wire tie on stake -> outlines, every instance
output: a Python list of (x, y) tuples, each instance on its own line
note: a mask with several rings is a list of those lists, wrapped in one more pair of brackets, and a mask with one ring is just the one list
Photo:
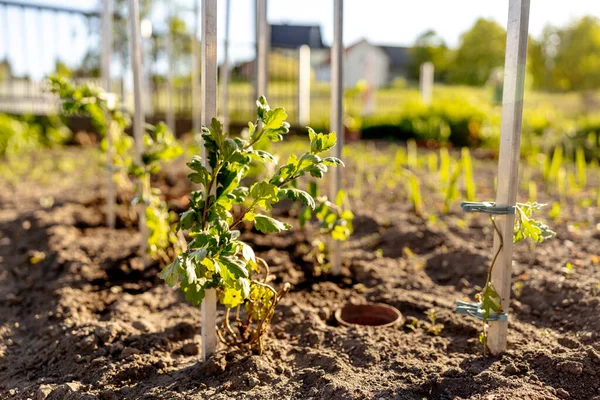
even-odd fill
[(498, 215), (515, 214), (515, 206), (496, 206), (494, 202), (462, 202), (461, 205), (463, 212), (481, 212), (489, 214)]
[(507, 321), (507, 313), (499, 313), (491, 312), (488, 318), (484, 318), (484, 311), (481, 307), (481, 303), (472, 303), (461, 301), (457, 301), (456, 306), (455, 313), (469, 315), (483, 321), (483, 320), (490, 321)]

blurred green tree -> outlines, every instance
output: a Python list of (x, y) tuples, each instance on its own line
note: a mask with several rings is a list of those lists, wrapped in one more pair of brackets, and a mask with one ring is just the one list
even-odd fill
[(449, 68), (448, 73), (448, 80), (453, 83), (472, 85), (483, 85), (488, 79), (491, 73), (494, 68), (503, 66), (504, 62), (505, 52), (506, 32), (504, 28), (494, 21), (481, 18), (475, 22), (473, 27), (462, 35), (460, 39), (460, 43), (452, 63)]
[(452, 57), (451, 51), (447, 46), (443, 39), (433, 30), (428, 30), (420, 35), (416, 40), (411, 52), (412, 59), (409, 71), (409, 78), (415, 80), (419, 80), (420, 68), (421, 64), (428, 62), (432, 62), (435, 68), (434, 73), (436, 81), (445, 82), (447, 77), (448, 68)]
[(550, 70), (552, 88), (562, 90), (583, 90), (598, 89), (600, 85), (600, 19), (588, 16), (563, 29), (548, 30), (544, 44), (544, 53), (546, 57), (546, 64)]

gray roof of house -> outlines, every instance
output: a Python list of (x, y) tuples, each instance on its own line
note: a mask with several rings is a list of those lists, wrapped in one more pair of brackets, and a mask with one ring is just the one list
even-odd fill
[(387, 54), (390, 60), (391, 67), (399, 67), (408, 66), (411, 62), (411, 49), (407, 47), (391, 46), (378, 46)]
[(271, 25), (271, 47), (276, 48), (298, 48), (303, 45), (307, 45), (314, 49), (321, 49), (328, 48), (323, 44), (320, 26), (316, 25), (300, 26), (302, 25), (285, 25)]

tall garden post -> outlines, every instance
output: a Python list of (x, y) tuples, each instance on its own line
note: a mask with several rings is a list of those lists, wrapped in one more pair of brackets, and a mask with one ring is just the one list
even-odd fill
[[(528, 32), (530, 0), (510, 0), (509, 5), (504, 80), (501, 132), (499, 156), (498, 179), (496, 202), (497, 206), (515, 206), (518, 186), (518, 173), (522, 119), (524, 86)], [(492, 273), (492, 283), (501, 298), (501, 304), (504, 312), (508, 312), (510, 300), (512, 262), (514, 214), (497, 215), (496, 222), (502, 238), (496, 233), (494, 237), (494, 255), (503, 243), (496, 265)], [(488, 339), (488, 347), (491, 353), (495, 355), (499, 354), (506, 350), (508, 325), (507, 321), (489, 322)]]
[(433, 87), (434, 83), (434, 64), (430, 62), (426, 62), (420, 65), (419, 87), (421, 99), (424, 104), (430, 105), (432, 100)]
[[(343, 105), (343, 0), (334, 0), (334, 32), (333, 45), (331, 51), (331, 111), (330, 130), (337, 133), (337, 143), (333, 150), (335, 156), (342, 159), (342, 152), (344, 144)], [(332, 273), (339, 274), (341, 270), (341, 244), (338, 240), (331, 243), (331, 259)], [(330, 197), (333, 201), (341, 187), (342, 177), (340, 168), (335, 168), (332, 172), (332, 177), (330, 191)]]
[(299, 55), (298, 86), (298, 121), (300, 125), (304, 126), (308, 125), (310, 117), (310, 101), (311, 79), (311, 50), (309, 46), (304, 45), (299, 48)]
[(176, 123), (174, 105), (174, 67), (175, 67), (173, 58), (174, 54), (173, 47), (173, 41), (174, 39), (171, 24), (175, 15), (173, 11), (173, 4), (169, 2), (168, 6), (169, 24), (167, 29), (166, 44), (166, 51), (168, 60), (167, 83), (166, 121), (166, 123), (170, 130), (175, 134), (176, 127)]
[[(102, 60), (101, 69), (103, 85), (105, 90), (110, 93), (112, 91), (111, 70), (110, 66), (112, 53), (112, 38), (113, 0), (103, 0), (102, 27)], [(112, 172), (109, 172), (107, 186), (107, 204), (106, 223), (109, 228), (115, 228), (115, 214), (116, 190)], [(111, 165), (114, 152), (113, 143), (113, 139), (110, 126), (111, 122), (107, 120), (107, 129), (106, 133), (107, 143), (107, 165)]]
[[(202, 35), (201, 40), (202, 44), (201, 49), (201, 101), (202, 105), (201, 116), (201, 123), (205, 126), (210, 125), (211, 118), (216, 118), (217, 114), (217, 0), (202, 0)], [(215, 289), (207, 289), (201, 307), (202, 323), (201, 327), (202, 341), (202, 355), (205, 362), (214, 351), (217, 343), (216, 328), (216, 293)], [(202, 145), (202, 160), (205, 167), (209, 168), (206, 156), (206, 150)]]
[(231, 9), (231, 0), (226, 0), (225, 29), (224, 49), (223, 56), (223, 62), (221, 66), (221, 92), (220, 105), (223, 128), (225, 132), (229, 132), (229, 110), (228, 106), (229, 102), (228, 100), (230, 72), (229, 55), (229, 44)]
[[(140, 33), (139, 4), (138, 0), (129, 0), (129, 7), (130, 32), (131, 46), (131, 63), (133, 75), (134, 104), (133, 134), (135, 142), (135, 161), (137, 165), (142, 165), (142, 155), (144, 147), (143, 140), (143, 133), (145, 122), (144, 116), (142, 84), (142, 65), (140, 41)], [(141, 254), (145, 257), (148, 239), (148, 232), (145, 215), (145, 209), (141, 208), (139, 212), (139, 228), (141, 236)]]
[(141, 46), (142, 62), (143, 67), (142, 71), (143, 81), (143, 95), (145, 99), (144, 104), (144, 111), (147, 118), (150, 118), (153, 114), (153, 101), (152, 96), (153, 92), (152, 73), (152, 32), (153, 28), (151, 20), (147, 18), (140, 21)]
[(194, 19), (192, 41), (192, 60), (191, 73), (192, 113), (192, 127), (194, 135), (200, 136), (201, 132), (201, 124), (200, 107), (201, 109), (199, 77), (200, 70), (200, 50), (198, 40), (198, 32), (200, 25), (200, 19), (199, 0), (195, 0), (193, 9)]
[(256, 65), (257, 69), (256, 74), (256, 98), (263, 96), (267, 97), (268, 83), (268, 70), (269, 36), (267, 18), (267, 0), (256, 0), (256, 20), (257, 60)]

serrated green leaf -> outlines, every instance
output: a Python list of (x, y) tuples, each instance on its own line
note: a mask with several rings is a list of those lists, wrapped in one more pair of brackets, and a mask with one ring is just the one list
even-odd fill
[(481, 309), (484, 311), (483, 316), (486, 320), (490, 316), (492, 312), (498, 313), (502, 312), (501, 300), (500, 296), (489, 281), (484, 288), (481, 294)]
[(253, 198), (256, 205), (261, 208), (267, 210), (271, 209), (272, 204), (277, 202), (279, 200), (278, 195), (279, 190), (277, 186), (271, 183), (263, 181), (260, 181), (251, 186), (250, 191), (250, 196)]
[(255, 217), (255, 225), (256, 229), (263, 233), (277, 232), (281, 232), (281, 231), (290, 229), (291, 225), (282, 222), (270, 217), (258, 213)]
[(310, 142), (311, 154), (318, 154), (326, 151), (334, 147), (336, 143), (336, 136), (335, 132), (330, 133), (326, 134), (320, 133), (316, 133), (312, 128), (308, 127), (309, 136)]
[(245, 263), (240, 259), (236, 257), (219, 257), (218, 261), (222, 267), (226, 268), (230, 274), (236, 278), (242, 277), (249, 278), (249, 273)]
[(264, 130), (275, 130), (281, 128), (283, 124), (287, 117), (287, 114), (283, 108), (276, 108), (267, 111), (263, 119), (264, 126), (263, 127)]
[(178, 229), (188, 230), (192, 227), (196, 219), (196, 212), (191, 209), (184, 212), (180, 215), (180, 220), (178, 225)]
[(170, 264), (164, 267), (160, 273), (159, 272), (159, 277), (164, 280), (170, 287), (174, 287), (179, 281), (180, 277), (183, 272), (182, 263), (184, 256), (180, 255)]
[(284, 190), (287, 197), (293, 201), (300, 200), (307, 206), (311, 209), (315, 209), (316, 205), (314, 198), (309, 194), (305, 191), (299, 189), (289, 188)]

